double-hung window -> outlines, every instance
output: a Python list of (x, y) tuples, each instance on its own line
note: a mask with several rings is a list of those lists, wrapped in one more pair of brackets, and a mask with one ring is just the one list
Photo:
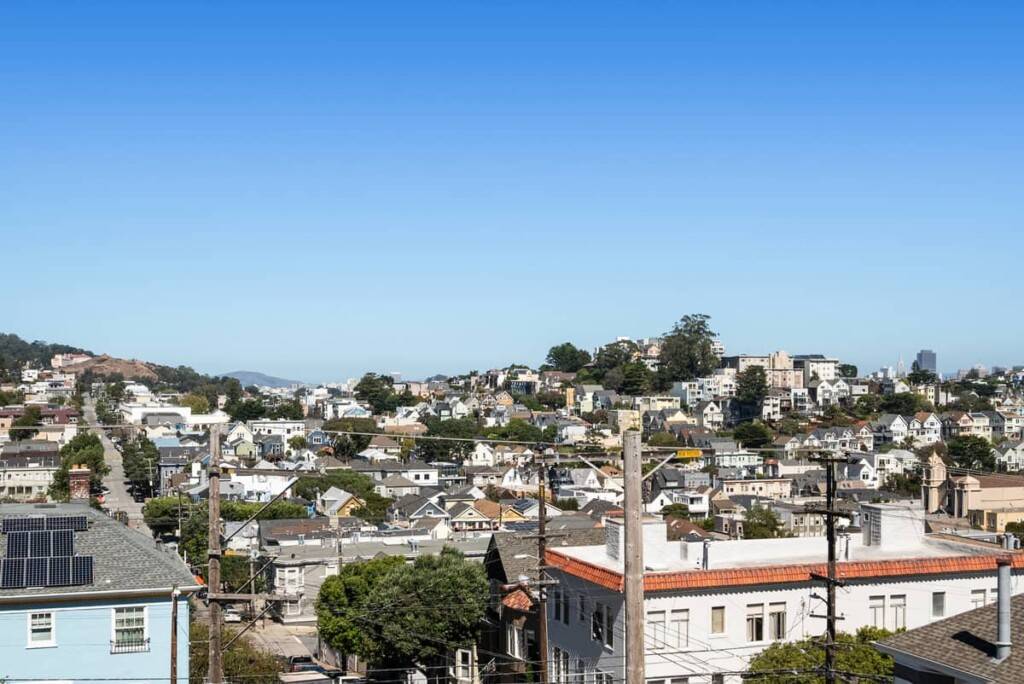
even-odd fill
[(591, 620), (592, 636), (593, 640), (598, 641), (609, 647), (613, 647), (614, 643), (613, 632), (614, 620), (609, 606), (598, 602), (595, 602)]
[(145, 606), (131, 606), (113, 609), (113, 628), (112, 653), (121, 653), (145, 651), (149, 651), (149, 644), (147, 636), (146, 611)]
[(945, 592), (932, 592), (932, 618), (941, 618), (945, 616), (945, 599), (946, 595)]
[(747, 626), (747, 642), (759, 642), (764, 640), (764, 604), (748, 604), (747, 609), (746, 628)]
[(890, 607), (892, 615), (892, 630), (906, 629), (906, 595), (892, 595), (890, 598)]
[(689, 609), (671, 610), (669, 628), (669, 641), (674, 644), (677, 648), (684, 648), (688, 647), (689, 637)]
[(725, 607), (723, 606), (711, 607), (711, 634), (725, 634)]
[(55, 620), (54, 613), (50, 612), (32, 612), (28, 614), (28, 648), (34, 648), (56, 646), (55, 625)]
[(648, 611), (647, 618), (648, 627), (647, 632), (650, 638), (650, 644), (649, 648), (655, 650), (663, 648), (667, 645), (665, 630), (666, 628), (666, 613), (663, 609), (659, 611)]
[(885, 628), (885, 596), (876, 595), (869, 597), (869, 609), (871, 616), (871, 625), (878, 628)]
[(771, 603), (769, 606), (769, 638), (774, 641), (784, 640), (786, 636), (786, 603)]

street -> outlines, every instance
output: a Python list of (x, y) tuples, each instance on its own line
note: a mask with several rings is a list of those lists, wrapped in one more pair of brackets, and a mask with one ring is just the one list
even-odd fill
[[(134, 501), (125, 482), (125, 477), (121, 453), (102, 429), (93, 428), (93, 432), (98, 435), (104, 449), (104, 458), (111, 471), (103, 478), (103, 483), (110, 491), (105, 495), (103, 506), (113, 514), (119, 511), (125, 511), (128, 516), (128, 526), (150, 534), (151, 532), (144, 522), (142, 512), (143, 505)], [(93, 425), (98, 423), (95, 407), (95, 400), (91, 397), (87, 397), (84, 404), (84, 412), (86, 420)]]

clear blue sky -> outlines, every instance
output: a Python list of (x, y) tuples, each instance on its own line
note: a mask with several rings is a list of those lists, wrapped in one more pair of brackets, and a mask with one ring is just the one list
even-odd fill
[(933, 346), (943, 370), (973, 363), (1024, 363), (1021, 267), (1024, 169), (1024, 4), (1017, 2), (407, 2), (30, 2), (0, 6), (0, 257), (5, 295), (0, 330), (214, 372), (245, 368), (301, 379), (340, 379), (371, 369), (417, 375), (542, 360), (549, 345), (569, 339), (587, 348), (621, 335), (661, 334), (683, 313), (707, 312), (731, 352), (830, 353), (870, 369)]

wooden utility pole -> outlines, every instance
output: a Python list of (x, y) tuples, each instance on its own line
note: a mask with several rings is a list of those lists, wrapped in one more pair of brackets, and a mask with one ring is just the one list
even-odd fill
[(221, 684), (223, 676), (222, 659), (222, 608), (219, 599), (212, 595), (221, 593), (221, 574), (220, 570), (221, 548), (220, 507), (220, 426), (215, 424), (210, 427), (210, 457), (208, 473), (208, 503), (209, 515), (208, 538), (208, 565), (207, 580), (209, 596), (209, 652), (207, 681), (211, 684)]
[(643, 555), (641, 437), (639, 432), (631, 430), (623, 433), (623, 460), (625, 537), (624, 542), (625, 555), (624, 562), (625, 619), (626, 623), (625, 636), (625, 684), (645, 684), (644, 645), (644, 576)]
[(539, 649), (538, 662), (539, 678), (540, 684), (548, 684), (548, 646), (547, 623), (547, 592), (544, 580), (545, 573), (546, 539), (546, 491), (545, 464), (541, 462), (538, 471), (538, 524), (537, 547), (538, 569), (537, 575), (538, 581), (538, 645)]
[(823, 672), (827, 684), (836, 684), (835, 655), (838, 617), (837, 610), (836, 587), (846, 584), (837, 578), (837, 550), (836, 517), (847, 517), (835, 508), (836, 493), (837, 487), (835, 469), (835, 462), (846, 462), (845, 457), (839, 457), (834, 454), (825, 454), (812, 460), (820, 461), (824, 465), (826, 480), (826, 508), (809, 508), (808, 512), (819, 513), (825, 517), (827, 534), (827, 572), (825, 576), (815, 573), (811, 574), (812, 578), (824, 582), (826, 586), (826, 616), (812, 615), (812, 617), (825, 617), (826, 621), (825, 658)]
[(170, 684), (177, 684), (177, 671), (178, 649), (177, 633), (178, 627), (178, 601), (180, 596), (180, 592), (176, 586), (171, 593), (171, 627), (170, 650)]

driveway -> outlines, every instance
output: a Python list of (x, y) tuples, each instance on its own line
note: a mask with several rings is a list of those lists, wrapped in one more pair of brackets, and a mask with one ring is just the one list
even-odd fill
[[(104, 458), (111, 471), (103, 478), (103, 484), (111, 490), (105, 495), (103, 506), (113, 514), (119, 511), (127, 512), (129, 526), (151, 535), (151, 530), (144, 523), (142, 512), (143, 504), (134, 501), (124, 482), (125, 478), (122, 456), (120, 452), (109, 438), (104, 430), (93, 427), (92, 432), (98, 435), (104, 449)], [(84, 407), (85, 418), (89, 423), (94, 425), (98, 422), (95, 410), (95, 400), (90, 397), (85, 400)]]

